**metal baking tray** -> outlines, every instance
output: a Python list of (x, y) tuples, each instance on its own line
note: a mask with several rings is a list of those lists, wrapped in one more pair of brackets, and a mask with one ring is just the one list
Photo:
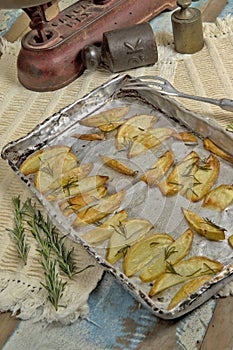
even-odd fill
[[(5, 146), (2, 151), (2, 156), (9, 164), (12, 169), (39, 199), (57, 227), (68, 234), (71, 239), (79, 243), (108, 271), (141, 303), (149, 308), (155, 315), (165, 319), (174, 319), (189, 312), (205, 302), (233, 278), (233, 251), (226, 240), (219, 242), (212, 242), (196, 234), (189, 257), (196, 255), (203, 255), (219, 261), (224, 265), (224, 269), (203, 285), (193, 294), (172, 310), (167, 310), (168, 301), (177, 289), (173, 286), (160, 297), (149, 298), (148, 293), (151, 284), (141, 282), (138, 277), (129, 278), (124, 275), (121, 260), (113, 266), (106, 261), (106, 243), (93, 247), (82, 239), (82, 230), (76, 231), (72, 226), (73, 219), (63, 216), (56, 203), (50, 202), (34, 187), (33, 179), (22, 174), (19, 169), (20, 165), (26, 157), (35, 151), (50, 145), (57, 145), (61, 144), (70, 146), (73, 153), (78, 157), (80, 164), (87, 162), (95, 162), (93, 174), (108, 175), (111, 180), (109, 184), (109, 193), (123, 189), (127, 191), (127, 200), (121, 208), (127, 208), (128, 218), (140, 218), (150, 220), (155, 227), (157, 232), (165, 232), (176, 238), (188, 228), (187, 224), (179, 208), (187, 206), (204, 217), (207, 216), (217, 224), (226, 229), (226, 237), (233, 233), (233, 204), (222, 213), (219, 213), (202, 208), (200, 203), (191, 203), (186, 199), (178, 195), (171, 197), (164, 197), (157, 187), (151, 189), (139, 179), (143, 171), (155, 162), (160, 152), (170, 148), (174, 151), (176, 160), (180, 160), (194, 148), (202, 158), (210, 154), (202, 147), (202, 137), (208, 137), (223, 149), (229, 152), (233, 150), (233, 135), (209, 119), (184, 108), (180, 103), (153, 90), (141, 91), (132, 90), (124, 92), (124, 86), (132, 78), (128, 75), (120, 75), (81, 98), (44, 121), (24, 137)], [(91, 129), (79, 124), (80, 120), (85, 117), (114, 107), (129, 105), (131, 109), (126, 118), (139, 114), (154, 114), (160, 117), (155, 126), (162, 126), (171, 127), (178, 131), (193, 131), (199, 138), (198, 145), (191, 146), (181, 142), (172, 140), (164, 143), (162, 149), (146, 153), (130, 160), (130, 166), (138, 171), (138, 176), (131, 181), (128, 177), (117, 173), (100, 165), (97, 154), (116, 155), (116, 149), (114, 145), (114, 133), (110, 134), (105, 141), (83, 141), (75, 139), (73, 135), (79, 133), (90, 133)], [(219, 177), (215, 186), (222, 183), (233, 184), (232, 164), (220, 159), (221, 164)], [(128, 163), (126, 151), (121, 151), (120, 157)]]

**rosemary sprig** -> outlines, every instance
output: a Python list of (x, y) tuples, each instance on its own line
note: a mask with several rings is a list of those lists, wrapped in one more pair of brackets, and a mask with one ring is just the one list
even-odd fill
[[(198, 197), (198, 194), (194, 191), (195, 190), (190, 187), (187, 187), (184, 193), (184, 196), (188, 196), (189, 191), (191, 191), (191, 193), (197, 197)], [(196, 185), (198, 185), (197, 183)]]
[(48, 294), (48, 299), (54, 307), (57, 312), (59, 306), (60, 307), (66, 307), (62, 305), (59, 305), (60, 299), (62, 298), (65, 287), (67, 283), (68, 282), (63, 282), (62, 279), (59, 279), (58, 274), (56, 267), (56, 261), (54, 261), (44, 256), (42, 256), (41, 264), (42, 264), (44, 271), (45, 279), (45, 283), (40, 282), (42, 286), (47, 290)]
[(114, 255), (117, 256), (119, 254), (123, 254), (123, 256), (125, 256), (127, 252), (128, 248), (130, 248), (130, 245), (126, 245), (124, 246), (118, 250), (116, 254)]
[(214, 228), (226, 231), (226, 229), (218, 225), (209, 219), (210, 218), (205, 217), (204, 219), (203, 217), (204, 221), (202, 221), (202, 223), (210, 225)]
[(124, 224), (121, 223), (123, 222), (119, 222), (119, 224), (115, 226), (114, 225), (110, 225), (110, 227), (111, 227), (119, 234), (126, 238), (127, 238), (127, 232), (126, 228)]
[(41, 213), (36, 213), (37, 217), (31, 217), (31, 218), (27, 220), (27, 223), (33, 236), (36, 240), (39, 246), (39, 250), (38, 248), (37, 250), (40, 254), (46, 258), (50, 258), (51, 248), (47, 239), (46, 239), (41, 235), (41, 231), (37, 220), (41, 220), (39, 218)]
[(174, 247), (167, 247), (166, 249), (165, 247), (164, 254), (164, 259), (165, 261), (173, 254), (177, 252), (176, 248)]
[(182, 275), (178, 273), (175, 269), (173, 265), (168, 261), (166, 261), (166, 272), (177, 275), (181, 276)]
[(40, 168), (41, 171), (50, 176), (53, 177), (53, 170), (51, 166), (49, 165), (51, 164), (49, 164), (45, 166)]
[[(66, 236), (60, 237), (55, 227), (49, 217), (45, 220), (43, 216), (39, 210), (32, 206), (31, 201), (28, 204), (28, 211), (30, 214), (30, 219), (28, 220), (28, 224), (30, 227), (33, 235), (39, 243), (41, 250), (40, 252), (44, 255), (49, 257), (51, 249), (55, 253), (59, 266), (62, 272), (66, 274), (70, 279), (77, 273), (75, 271), (76, 267), (73, 259), (73, 255), (74, 247), (70, 251), (66, 248), (64, 240)], [(45, 240), (41, 234), (41, 230), (45, 235)]]
[(29, 250), (29, 246), (26, 241), (27, 237), (26, 237), (24, 225), (25, 213), (26, 204), (25, 202), (22, 206), (21, 204), (20, 197), (19, 196), (12, 198), (12, 201), (14, 209), (14, 228), (12, 229), (7, 229), (7, 230), (12, 236), (16, 242), (16, 244), (19, 255), (22, 259), (25, 265), (27, 264), (27, 259)]

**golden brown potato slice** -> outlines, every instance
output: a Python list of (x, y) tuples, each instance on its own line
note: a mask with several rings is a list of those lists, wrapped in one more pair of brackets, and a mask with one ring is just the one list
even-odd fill
[(104, 164), (105, 165), (109, 167), (118, 172), (128, 176), (133, 176), (133, 177), (137, 175), (138, 171), (136, 171), (130, 168), (119, 161), (113, 158), (108, 157), (103, 155), (100, 155), (100, 157)]
[(117, 227), (123, 223), (127, 218), (127, 213), (124, 209), (104, 221), (104, 223), (92, 230), (91, 230), (83, 235), (82, 234), (82, 238), (88, 242), (90, 244), (96, 244), (108, 239), (109, 239), (115, 230), (115, 227)]
[(71, 148), (67, 146), (62, 145), (59, 145), (55, 146), (50, 146), (35, 152), (28, 157), (27, 157), (25, 161), (21, 164), (20, 169), (23, 174), (26, 175), (32, 174), (38, 171), (42, 163), (46, 161), (50, 158), (58, 155), (62, 153), (66, 153), (70, 151)]
[(106, 133), (110, 132), (116, 129), (124, 123), (124, 120), (123, 119), (117, 122), (113, 122), (103, 125), (101, 125), (97, 128), (99, 128), (101, 132)]
[(42, 163), (41, 164), (40, 168), (36, 174), (34, 180), (35, 187), (42, 193), (47, 193), (50, 189), (51, 184), (59, 179), (63, 176), (63, 174), (71, 170), (72, 169), (77, 167), (78, 162), (77, 157), (73, 154), (69, 152), (65, 153), (61, 153), (59, 156), (55, 156)]
[(107, 194), (107, 187), (105, 186), (101, 186), (99, 187), (94, 189), (88, 192), (82, 193), (74, 197), (73, 197), (66, 199), (59, 203), (60, 210), (62, 211), (63, 215), (67, 216), (72, 214), (77, 211), (89, 204), (90, 204), (103, 197)]
[(120, 127), (117, 132), (115, 139), (116, 148), (119, 150), (123, 149), (129, 145), (138, 135), (149, 128), (157, 121), (158, 117), (150, 115), (137, 115), (126, 120)]
[(182, 208), (184, 216), (191, 228), (198, 233), (208, 239), (216, 241), (223, 240), (225, 239), (225, 229), (220, 227), (209, 220), (201, 217), (196, 214), (190, 210), (189, 210)]
[(130, 277), (143, 268), (159, 254), (163, 250), (175, 240), (172, 237), (166, 234), (153, 233), (145, 237), (131, 246), (128, 250), (124, 258), (124, 263), (123, 265), (126, 276)]
[(208, 138), (205, 138), (203, 142), (204, 148), (209, 151), (222, 158), (232, 163), (233, 163), (233, 156), (224, 151), (215, 144)]
[(178, 132), (173, 132), (172, 137), (173, 137), (178, 140), (182, 141), (186, 143), (194, 143), (194, 144), (198, 143), (198, 139), (197, 138), (193, 133), (189, 132), (182, 132), (176, 133)]
[(98, 203), (85, 209), (80, 210), (77, 214), (77, 216), (74, 222), (73, 223), (73, 227), (76, 228), (97, 222), (98, 221), (99, 221), (119, 208), (124, 201), (125, 197), (125, 191), (123, 190), (118, 192), (100, 199)]
[(221, 212), (229, 206), (230, 206), (233, 201), (233, 185), (229, 185), (223, 184), (207, 193), (203, 201), (202, 206), (206, 208), (220, 212)]
[(58, 189), (60, 187), (66, 187), (75, 183), (85, 177), (90, 173), (93, 168), (93, 163), (86, 163), (72, 169), (62, 174), (62, 176), (53, 182), (49, 185), (49, 189), (52, 190)]
[(218, 178), (220, 165), (218, 160), (216, 156), (210, 155), (203, 165), (199, 166), (197, 171), (195, 173), (193, 179), (193, 183), (189, 185), (191, 186), (185, 188), (181, 190), (181, 194), (189, 199), (190, 201), (195, 202), (199, 201), (207, 194)]
[(99, 134), (95, 133), (90, 133), (92, 134), (78, 134), (72, 135), (72, 136), (81, 140), (88, 141), (101, 141), (105, 139), (105, 135), (103, 133)]
[(194, 179), (194, 175), (198, 168), (200, 159), (198, 155), (195, 151), (192, 151), (178, 163), (175, 166), (169, 175), (165, 180), (158, 183), (158, 187), (165, 196), (170, 196), (174, 195), (180, 191), (185, 189), (193, 185)]
[(100, 128), (101, 131), (106, 132), (113, 130), (124, 122), (123, 119), (121, 122), (120, 120), (127, 115), (131, 107), (127, 106), (123, 106), (125, 107), (118, 107), (107, 110), (102, 112), (98, 114), (92, 115), (80, 120), (79, 124), (84, 125), (90, 127), (96, 127)]
[(171, 265), (168, 271), (164, 273), (160, 276), (158, 278), (154, 283), (149, 293), (150, 298), (151, 297), (165, 290), (166, 289), (178, 284), (189, 280), (199, 276), (208, 275), (213, 275), (221, 271), (223, 267), (223, 265), (217, 261), (212, 260), (206, 257), (200, 256), (196, 256), (190, 258), (186, 260), (181, 261), (175, 265)]
[(228, 242), (232, 249), (233, 247), (233, 235), (231, 235), (230, 237), (229, 235)]
[(115, 263), (124, 256), (126, 252), (129, 247), (147, 234), (153, 227), (153, 226), (149, 221), (141, 219), (131, 219), (125, 221), (121, 223), (116, 227), (114, 227), (114, 232), (111, 236), (108, 247), (107, 251), (107, 255), (106, 257), (107, 261), (113, 264)]
[(194, 234), (193, 234), (192, 230), (188, 229), (173, 243), (163, 250), (159, 257), (154, 260), (153, 263), (148, 266), (142, 271), (140, 275), (140, 279), (144, 282), (150, 282), (154, 280), (161, 274), (166, 271), (167, 267), (176, 263), (185, 257), (189, 252), (191, 248)]
[(196, 278), (184, 284), (174, 296), (170, 302), (168, 306), (168, 310), (170, 310), (177, 306), (180, 303), (187, 298), (192, 294), (198, 290), (202, 285), (213, 277), (214, 276), (203, 276)]
[(174, 154), (171, 150), (166, 152), (160, 157), (158, 159), (152, 166), (150, 169), (145, 172), (145, 173), (141, 178), (142, 181), (146, 182), (149, 186), (149, 187), (153, 187), (157, 185), (158, 181), (165, 175), (170, 168), (174, 162)]
[(47, 200), (52, 201), (58, 200), (71, 197), (84, 193), (88, 192), (97, 188), (105, 185), (109, 178), (108, 176), (94, 175), (95, 176), (90, 176), (82, 179), (78, 181), (67, 185), (68, 186), (61, 187), (55, 190), (49, 194), (47, 196)]
[(130, 147), (128, 154), (128, 158), (132, 158), (137, 156), (147, 151), (152, 148), (157, 146), (161, 144), (161, 143), (172, 135), (173, 130), (169, 128), (152, 128), (154, 129), (149, 129), (149, 130), (140, 134), (135, 138)]

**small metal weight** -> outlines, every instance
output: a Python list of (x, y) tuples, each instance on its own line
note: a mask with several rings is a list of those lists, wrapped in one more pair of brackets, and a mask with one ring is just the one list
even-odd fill
[(190, 8), (192, 0), (178, 0), (177, 5), (181, 8), (174, 12), (171, 17), (175, 47), (176, 51), (183, 54), (191, 54), (200, 51), (203, 47), (204, 43), (203, 34), (201, 14), (200, 10), (194, 8)]
[(85, 47), (82, 53), (82, 57), (85, 67), (93, 70), (100, 66), (101, 66), (115, 73), (138, 67), (146, 66), (155, 64), (158, 59), (158, 53), (154, 33), (149, 23), (141, 23), (128, 27), (103, 33), (103, 39), (102, 46), (98, 47), (94, 45), (90, 45)]

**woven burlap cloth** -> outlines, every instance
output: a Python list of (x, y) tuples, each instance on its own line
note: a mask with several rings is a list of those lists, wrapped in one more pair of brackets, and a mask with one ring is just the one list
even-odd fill
[[(68, 280), (61, 303), (64, 307), (60, 308), (56, 311), (47, 299), (47, 293), (40, 283), (44, 281), (44, 274), (38, 259), (37, 247), (33, 238), (29, 237), (30, 249), (27, 266), (23, 265), (18, 257), (15, 245), (6, 228), (13, 228), (12, 196), (21, 195), (22, 201), (29, 197), (33, 197), (31, 193), (12, 171), (4, 160), (0, 159), (0, 311), (10, 310), (22, 319), (41, 320), (48, 322), (59, 321), (65, 323), (73, 322), (79, 317), (87, 317), (88, 309), (88, 297), (91, 291), (95, 288), (103, 273), (102, 268), (77, 244), (70, 242), (75, 248), (75, 257), (76, 266), (80, 269), (90, 264), (94, 264), (95, 266), (74, 277), (72, 281)], [(172, 34), (168, 33), (156, 33), (156, 39), (159, 55), (159, 60), (153, 67), (136, 69), (128, 72), (135, 76), (147, 74), (159, 75), (170, 80), (179, 89), (190, 94), (196, 94), (216, 98), (226, 97), (233, 98), (233, 71), (232, 67), (233, 47), (233, 19), (229, 17), (214, 24), (205, 25), (205, 47), (199, 52), (192, 55), (179, 55), (174, 51)], [(0, 149), (10, 141), (15, 140), (29, 132), (39, 123), (62, 108), (113, 77), (110, 73), (104, 71), (90, 72), (86, 71), (81, 77), (68, 86), (55, 92), (39, 93), (30, 91), (21, 86), (17, 80), (16, 61), (20, 43), (11, 44), (2, 40), (0, 50), (2, 55), (0, 59)], [(232, 114), (224, 111), (217, 107), (202, 103), (188, 100), (180, 101), (188, 108), (215, 119), (224, 126), (233, 122)], [(229, 295), (231, 290), (230, 285), (222, 291), (222, 295)], [(38, 203), (34, 197), (33, 202)]]

